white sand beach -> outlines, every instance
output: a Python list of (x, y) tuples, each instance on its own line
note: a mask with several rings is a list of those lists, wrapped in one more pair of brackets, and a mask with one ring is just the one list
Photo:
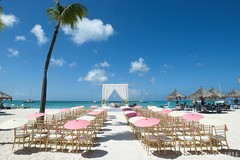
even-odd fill
[[(92, 159), (117, 160), (124, 160), (128, 159), (135, 160), (143, 160), (166, 159), (219, 159), (225, 159), (223, 160), (232, 159), (240, 159), (240, 142), (239, 138), (240, 132), (239, 122), (240, 110), (228, 111), (224, 112), (220, 114), (204, 114), (205, 117), (219, 117), (223, 118), (226, 122), (228, 128), (227, 137), (230, 149), (230, 154), (227, 149), (220, 152), (222, 153), (215, 155), (210, 154), (208, 155), (187, 155), (179, 154), (175, 155), (174, 152), (169, 151), (165, 156), (156, 152), (156, 149), (150, 149), (151, 153), (149, 156), (146, 151), (136, 138), (128, 124), (120, 109), (111, 109), (108, 113), (107, 121), (105, 122), (105, 126), (102, 130), (101, 134), (99, 134), (97, 139), (96, 144), (91, 151), (85, 152), (76, 153), (72, 153), (57, 151), (39, 151), (39, 149), (33, 148), (22, 148), (22, 146), (16, 146), (12, 152), (13, 138), (13, 130), (0, 130), (0, 160), (33, 160), (45, 160), (56, 159), (69, 160)], [(14, 109), (10, 110), (2, 110), (0, 116), (0, 123), (1, 123), (9, 119), (27, 117), (27, 115), (38, 112), (38, 109)]]

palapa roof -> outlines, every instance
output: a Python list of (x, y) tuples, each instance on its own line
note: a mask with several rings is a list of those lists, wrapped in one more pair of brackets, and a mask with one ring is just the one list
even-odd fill
[(221, 98), (226, 98), (226, 95), (216, 90), (212, 87), (209, 91), (210, 92), (214, 94), (215, 96), (215, 98), (218, 98), (223, 99)]
[(237, 89), (233, 89), (230, 93), (227, 94), (227, 97), (232, 98), (239, 98), (240, 97), (240, 93)]
[(170, 101), (171, 100), (182, 99), (186, 99), (187, 97), (183, 94), (179, 92), (175, 89), (173, 92), (166, 96), (166, 99)]
[(12, 96), (9, 95), (5, 93), (0, 91), (0, 100), (7, 99), (8, 99), (12, 100)]
[(200, 100), (202, 98), (209, 99), (213, 99), (215, 95), (212, 93), (206, 90), (201, 86), (201, 88), (195, 92), (193, 94), (189, 95), (189, 99), (192, 100)]

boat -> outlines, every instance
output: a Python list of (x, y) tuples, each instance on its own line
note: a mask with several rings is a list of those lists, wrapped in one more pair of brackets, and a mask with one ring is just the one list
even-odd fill
[(33, 103), (35, 102), (31, 99), (27, 99), (29, 100), (24, 101), (24, 103)]
[(25, 102), (24, 100), (24, 103), (34, 103), (34, 102), (30, 97), (31, 97), (31, 90), (30, 88), (29, 98), (29, 100), (28, 98)]
[(144, 103), (144, 97), (143, 92), (142, 92), (139, 102), (140, 103)]

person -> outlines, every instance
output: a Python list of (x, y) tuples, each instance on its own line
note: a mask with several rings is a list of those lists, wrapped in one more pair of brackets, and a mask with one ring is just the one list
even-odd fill
[(180, 104), (179, 103), (178, 98), (176, 101), (176, 105)]
[(195, 99), (193, 102), (193, 110), (196, 111), (196, 108), (198, 103)]
[(3, 103), (2, 101), (0, 104), (0, 109), (3, 109), (4, 108)]
[(204, 106), (205, 104), (205, 100), (202, 96), (201, 98), (201, 105)]
[(234, 100), (234, 104), (237, 105), (238, 105), (239, 100), (237, 98)]

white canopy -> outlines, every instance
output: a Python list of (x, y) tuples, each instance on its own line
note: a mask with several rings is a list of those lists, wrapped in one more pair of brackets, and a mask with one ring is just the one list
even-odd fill
[(105, 104), (107, 100), (110, 96), (115, 89), (116, 91), (125, 103), (128, 104), (128, 84), (103, 84), (102, 87), (102, 103)]

